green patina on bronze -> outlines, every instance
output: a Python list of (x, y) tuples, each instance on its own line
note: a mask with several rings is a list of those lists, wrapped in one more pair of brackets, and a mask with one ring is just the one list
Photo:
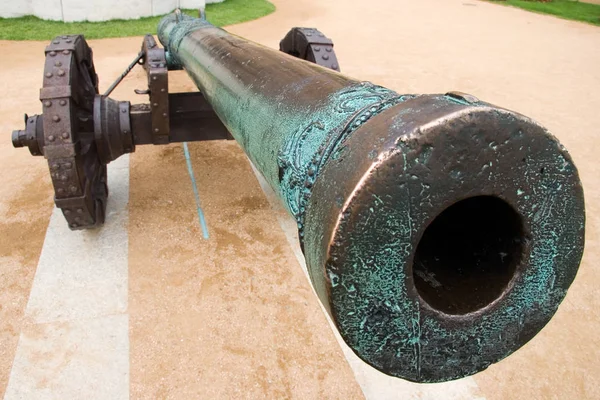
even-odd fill
[[(269, 91), (270, 95), (264, 95), (257, 87), (264, 86), (270, 79), (268, 74), (242, 82), (239, 76), (234, 74), (226, 63), (217, 62), (232, 56), (229, 52), (209, 56), (200, 49), (203, 38), (231, 43), (236, 38), (205, 20), (184, 15), (177, 17), (173, 15), (164, 18), (159, 25), (158, 34), (174, 65), (185, 65), (190, 76), (202, 91), (208, 95), (214, 108), (237, 141), (242, 145), (253, 162), (279, 195), (288, 209), (296, 217), (302, 236), (302, 226), (306, 204), (320, 167), (331, 154), (337, 143), (374, 115), (412, 96), (401, 96), (391, 90), (365, 82), (356, 81), (323, 69), (313, 64), (306, 63), (306, 78)], [(303, 102), (282, 102), (281, 99), (302, 88), (319, 91), (318, 74), (314, 78), (309, 75), (313, 71), (332, 76), (339, 82), (339, 89), (331, 92), (325, 97)], [(252, 43), (239, 40), (239, 45), (244, 48), (263, 49)], [(240, 63), (251, 68), (252, 59), (248, 54), (247, 61)], [(288, 61), (290, 57), (281, 53), (275, 53), (282, 59)]]
[[(419, 382), (437, 382), (468, 376), (509, 355), (533, 337), (551, 319), (576, 274), (584, 244), (584, 213), (583, 194), (577, 172), (568, 154), (552, 136), (534, 122), (518, 114), (459, 95), (405, 95), (301, 61), (230, 34), (201, 19), (174, 15), (163, 18), (158, 28), (159, 36), (173, 62), (182, 66), (212, 105), (214, 110), (297, 221), (312, 284), (349, 346), (364, 360), (385, 373)], [(466, 312), (445, 313), (425, 301), (417, 286), (425, 284), (412, 268), (425, 229), (447, 208), (465, 199), (479, 197), (499, 199), (518, 216), (523, 229), (514, 234), (519, 241), (519, 265), (505, 274), (506, 283), (493, 300)]]

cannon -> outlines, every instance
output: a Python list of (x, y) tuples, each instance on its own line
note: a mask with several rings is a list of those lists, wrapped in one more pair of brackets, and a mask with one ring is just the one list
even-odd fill
[[(47, 159), (57, 202), (71, 229), (93, 228), (103, 224), (107, 194), (106, 165), (139, 145), (201, 140), (235, 139), (295, 219), (313, 287), (346, 343), (362, 360), (386, 374), (416, 382), (441, 382), (471, 375), (504, 358), (532, 339), (550, 321), (575, 277), (583, 251), (585, 223), (583, 191), (574, 162), (561, 144), (540, 125), (524, 116), (460, 92), (428, 95), (403, 94), (341, 74), (332, 41), (316, 29), (293, 28), (280, 43), (280, 52), (240, 38), (210, 24), (202, 14), (197, 18), (176, 12), (161, 19), (158, 28), (159, 47), (152, 35), (144, 37), (140, 53), (107, 92), (100, 95), (91, 50), (81, 35), (57, 36), (47, 48), (41, 97), (43, 114), (25, 117), (25, 129), (13, 132), (13, 143)], [(110, 92), (136, 63), (147, 70), (149, 104), (134, 104), (109, 98)], [(190, 93), (169, 93), (168, 70), (185, 69), (200, 91)]]

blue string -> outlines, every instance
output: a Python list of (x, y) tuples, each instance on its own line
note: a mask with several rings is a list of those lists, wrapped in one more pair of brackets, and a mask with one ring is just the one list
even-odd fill
[(209, 235), (207, 226), (204, 214), (201, 206), (199, 194), (193, 170), (188, 147), (187, 142), (183, 142), (183, 146), (187, 167), (192, 183), (197, 208), (197, 212), (202, 230), (204, 239), (209, 239)]

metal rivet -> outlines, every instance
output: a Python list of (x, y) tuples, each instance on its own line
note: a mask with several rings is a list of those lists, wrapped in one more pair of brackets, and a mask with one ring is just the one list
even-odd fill
[(155, 76), (151, 79), (156, 80), (157, 80), (157, 77)]
[(54, 122), (58, 122), (60, 121), (60, 117), (57, 115), (53, 116), (52, 118)]
[(312, 33), (308, 32), (307, 34), (306, 32), (306, 36), (312, 36)]
[(61, 136), (62, 136), (63, 139), (68, 139), (70, 136), (68, 132), (63, 132)]
[(78, 226), (78, 224), (74, 223), (73, 222), (70, 226), (73, 228), (77, 228)]
[(60, 178), (60, 180), (65, 181), (69, 180), (67, 179), (69, 178), (65, 175), (62, 175)]
[(68, 162), (64, 164), (65, 168), (69, 169), (72, 168), (72, 163), (70, 162)]
[(332, 48), (331, 47), (327, 47), (326, 50), (327, 52), (331, 52), (332, 50)]
[(332, 68), (336, 70), (338, 69), (338, 65), (336, 64), (332, 64)]
[(128, 111), (124, 108), (122, 109), (121, 110), (122, 113), (126, 113)]
[(70, 191), (74, 193), (78, 191), (76, 190), (78, 190), (76, 186), (71, 186), (70, 189)]
[(63, 35), (62, 38), (62, 39), (66, 39), (69, 37), (67, 35)]
[(50, 137), (49, 135), (47, 139), (49, 139), (47, 140), (51, 142), (55, 140), (55, 137), (53, 135), (50, 135)]
[(72, 43), (72, 40), (68, 39), (67, 41), (66, 39), (66, 43)]
[(50, 72), (48, 72), (44, 75), (48, 78), (50, 78), (54, 75)]
[(314, 168), (310, 168), (308, 171), (308, 175), (311, 176), (313, 176), (315, 172)]
[(50, 50), (49, 55), (53, 57), (56, 56), (56, 52), (55, 51), (51, 51)]
[(58, 188), (57, 191), (57, 193), (62, 194), (60, 193), (64, 193), (64, 189), (62, 188)]
[(69, 55), (70, 53), (70, 51), (68, 50), (63, 50), (63, 54), (65, 55)]
[(307, 180), (308, 181), (305, 181), (304, 185), (306, 188), (310, 188), (312, 186), (311, 182)]
[(62, 66), (62, 62), (58, 61), (53, 64), (57, 67), (58, 67)]
[(128, 134), (128, 130), (123, 130), (123, 132), (122, 130), (123, 134)]
[(52, 104), (52, 102), (50, 101), (45, 101), (44, 104), (45, 107), (50, 107)]
[(54, 44), (58, 44), (61, 43), (57, 40), (54, 40), (53, 43)]
[(153, 103), (153, 106), (156, 107), (158, 106), (158, 103)]
[(65, 101), (67, 100), (60, 100), (59, 103), (61, 106), (65, 106), (67, 102)]
[(60, 167), (60, 165), (58, 164), (53, 164), (52, 167), (53, 170), (58, 170)]
[(64, 209), (63, 211), (64, 215), (70, 215), (71, 211), (68, 209)]
[(66, 75), (65, 74), (65, 71), (61, 69), (57, 72), (57, 75), (62, 76)]
[(327, 60), (329, 59), (329, 56), (326, 54), (325, 53), (322, 57), (322, 59)]
[(162, 116), (166, 118), (167, 117), (167, 113), (163, 113)]
[(161, 92), (165, 92), (165, 89), (163, 88), (161, 88)]
[(158, 130), (160, 129), (156, 128), (153, 130), (157, 133), (160, 131)]
[(79, 208), (75, 211), (79, 214), (82, 214), (83, 213), (83, 209), (81, 208)]

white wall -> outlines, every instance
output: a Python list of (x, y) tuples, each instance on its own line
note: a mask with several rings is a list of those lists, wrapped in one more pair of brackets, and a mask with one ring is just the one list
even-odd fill
[(113, 19), (133, 19), (141, 17), (166, 14), (178, 7), (182, 8), (193, 9), (205, 6), (205, 3), (216, 3), (224, 0), (0, 0), (0, 17), (17, 17), (27, 15), (33, 15), (43, 19), (54, 20), (68, 22), (88, 20), (89, 21), (101, 21)]

